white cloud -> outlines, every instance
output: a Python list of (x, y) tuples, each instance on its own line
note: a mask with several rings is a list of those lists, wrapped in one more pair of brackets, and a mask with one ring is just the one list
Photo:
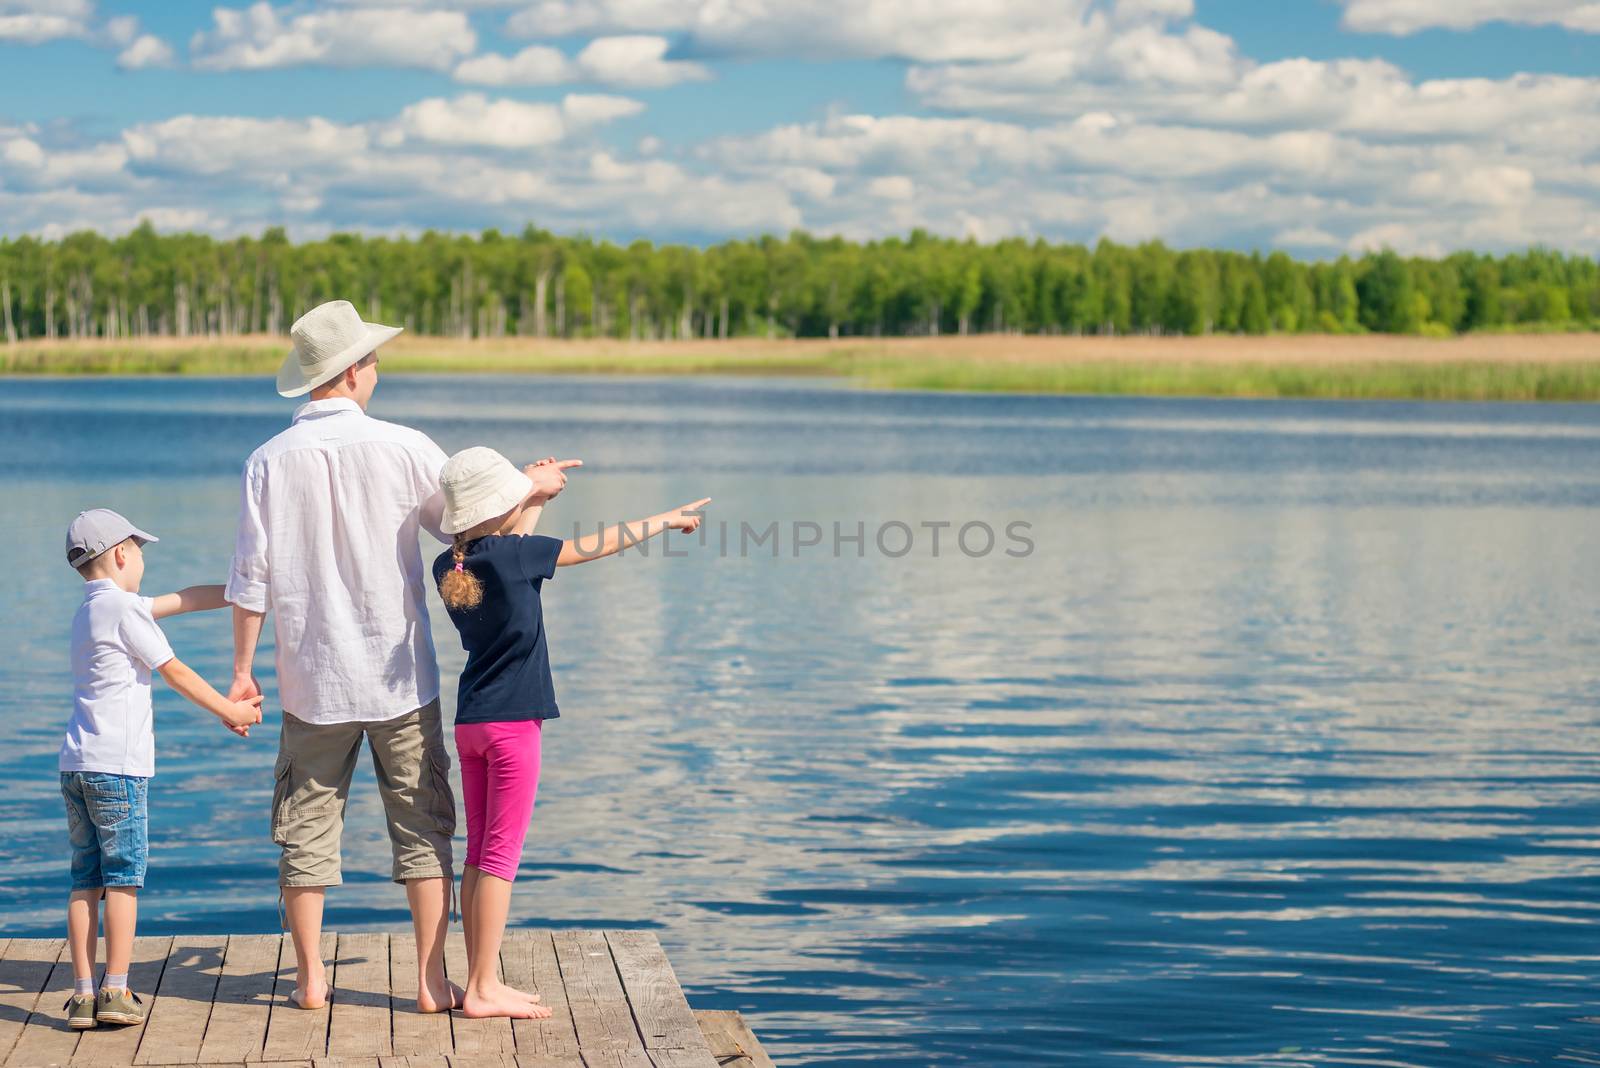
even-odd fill
[(695, 0), (545, 0), (512, 15), (505, 24), (508, 31), (521, 36), (550, 38), (601, 31), (653, 31), (681, 29), (693, 23), (697, 6)]
[(1115, 13), (1119, 19), (1139, 21), (1151, 18), (1167, 18), (1174, 19), (1191, 17), (1194, 12), (1193, 0), (1116, 0)]
[[(1074, 116), (1098, 109), (1126, 116), (1216, 126), (1306, 128), (1404, 138), (1499, 137), (1518, 124), (1567, 115), (1592, 115), (1600, 105), (1600, 79), (1523, 74), (1504, 79), (1439, 79), (1416, 83), (1385, 60), (1329, 60), (1291, 59), (1260, 65), (1225, 59), (1232, 51), (1217, 45), (1209, 67), (1189, 51), (1190, 64), (1134, 64), (1120, 48), (1108, 48), (1093, 65), (1073, 67), (1068, 60), (1045, 54), (1003, 64), (966, 64), (911, 68), (906, 84), (928, 104), (941, 110), (1026, 115)], [(1190, 82), (1175, 81), (1174, 72), (1187, 70)]]
[(15, 14), (50, 14), (85, 22), (93, 16), (95, 4), (91, 0), (0, 0), (0, 15)]
[(509, 33), (542, 38), (589, 33), (622, 34), (644, 32), (684, 34), (686, 51), (708, 55), (843, 58), (899, 57), (925, 62), (995, 61), (1062, 49), (1079, 50), (1105, 39), (1114, 25), (1157, 25), (1192, 14), (1192, 0), (930, 0), (746, 0), (544, 0), (512, 16), (507, 23)]
[(499, 86), (530, 86), (582, 83), (628, 88), (659, 88), (687, 81), (709, 79), (710, 72), (698, 63), (665, 59), (670, 43), (662, 36), (628, 35), (594, 38), (572, 59), (557, 49), (535, 44), (512, 56), (488, 54), (468, 58), (456, 67), (455, 78), (465, 83)]
[[(1542, 245), (1600, 251), (1600, 79), (1544, 75), (1420, 80), (1378, 58), (1252, 60), (1229, 38), (1194, 22), (1193, 0), (917, 0), (552, 0), (514, 13), (514, 29), (543, 39), (513, 55), (478, 55), (466, 12), (507, 6), (492, 0), (304, 0), (218, 11), (193, 52), (197, 63), (219, 67), (382, 63), (445, 71), (476, 85), (557, 85), (650, 88), (708, 76), (716, 57), (901, 57), (912, 60), (906, 86), (934, 115), (839, 114), (688, 145), (644, 127), (625, 133), (634, 150), (602, 147), (594, 130), (642, 112), (639, 100), (595, 91), (537, 103), (476, 93), (398, 102), (391, 117), (358, 124), (305, 115), (274, 119), (184, 115), (135, 124), (111, 142), (90, 144), (68, 126), (0, 126), (0, 228), (39, 231), (75, 222), (112, 227), (146, 213), (211, 230), (253, 230), (288, 217), (304, 235), (353, 226), (371, 232), (539, 224), (618, 237), (721, 237), (793, 228), (871, 239), (915, 227), (990, 240), (1012, 234), (1074, 240), (1162, 238), (1176, 245), (1280, 246), (1320, 255), (1387, 244), (1405, 251)], [(120, 49), (130, 67), (160, 61), (159, 41), (129, 20), (98, 21), (91, 5), (77, 6), (87, 41)], [(0, 0), (0, 15), (57, 15), (61, 6)], [(1500, 17), (1530, 21), (1536, 5), (1500, 6)]]
[(61, 38), (86, 36), (88, 27), (81, 21), (67, 16), (38, 13), (5, 13), (4, 9), (0, 9), (0, 43), (38, 44)]
[(709, 71), (698, 63), (667, 60), (665, 56), (670, 43), (664, 38), (656, 36), (630, 35), (597, 38), (589, 43), (576, 57), (575, 64), (587, 80), (600, 84), (636, 88), (657, 88), (693, 80), (704, 80), (710, 77)]
[(536, 86), (560, 84), (573, 79), (572, 65), (566, 54), (552, 47), (536, 45), (522, 50), (515, 55), (483, 54), (466, 59), (455, 68), (454, 77), (461, 82), (493, 86)]
[(124, 70), (169, 63), (171, 59), (171, 49), (151, 35), (141, 37), (139, 18), (126, 14), (97, 21), (95, 4), (90, 0), (0, 0), (0, 44), (35, 45), (62, 39), (77, 39), (95, 46), (119, 50), (117, 65)]
[(116, 47), (125, 47), (132, 43), (139, 35), (139, 19), (135, 16), (128, 15), (109, 18), (103, 25), (101, 32), (107, 43)]
[(259, 69), (307, 65), (338, 67), (391, 66), (446, 70), (476, 49), (476, 35), (465, 13), (448, 11), (419, 11), (400, 8), (366, 8), (318, 11), (285, 15), (264, 0), (245, 9), (215, 8), (211, 30), (196, 32), (189, 45), (195, 67), (212, 70)]
[(1419, 172), (1411, 176), (1407, 189), (1412, 196), (1435, 204), (1453, 203), (1501, 207), (1525, 204), (1535, 191), (1535, 176), (1523, 167), (1505, 164), (1458, 169), (1436, 169)]
[(1364, 32), (1406, 35), (1432, 28), (1467, 30), (1491, 22), (1519, 23), (1529, 25), (1554, 25), (1581, 32), (1600, 33), (1600, 3), (1595, 0), (1339, 0), (1345, 7), (1343, 22), (1346, 28)]
[(132, 164), (154, 172), (168, 171), (204, 176), (215, 176), (246, 171), (262, 176), (280, 176), (335, 165), (367, 151), (370, 139), (364, 126), (336, 124), (320, 117), (301, 119), (270, 119), (184, 115), (153, 123), (139, 124), (123, 131), (122, 140)]
[(134, 70), (152, 67), (164, 67), (172, 65), (174, 58), (173, 50), (165, 41), (151, 34), (145, 34), (137, 37), (117, 56), (117, 67), (127, 70)]
[(394, 127), (406, 138), (432, 143), (507, 149), (534, 148), (561, 142), (573, 130), (635, 114), (643, 108), (638, 102), (617, 97), (572, 94), (559, 105), (490, 98), (473, 92), (450, 99), (433, 98), (405, 107)]
[(867, 191), (870, 195), (887, 200), (898, 201), (910, 201), (916, 196), (916, 185), (910, 178), (902, 175), (877, 177), (867, 183)]
[(16, 189), (46, 189), (75, 186), (100, 188), (122, 176), (127, 155), (121, 146), (113, 142), (78, 148), (48, 149), (36, 139), (37, 131), (7, 131), (0, 134), (0, 186)]
[(1339, 247), (1341, 243), (1338, 238), (1324, 230), (1313, 226), (1301, 226), (1281, 231), (1273, 237), (1273, 246), (1282, 248), (1303, 249), (1315, 249), (1319, 250)]

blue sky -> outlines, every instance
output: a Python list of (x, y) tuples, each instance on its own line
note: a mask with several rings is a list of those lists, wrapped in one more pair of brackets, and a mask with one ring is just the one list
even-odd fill
[(1163, 239), (1180, 246), (1279, 247), (1310, 257), (1387, 245), (1416, 252), (1543, 245), (1600, 251), (1600, 4), (1593, 0), (744, 0), (259, 0), (255, 3), (0, 0), (0, 232), (57, 234), (81, 227), (119, 233), (146, 217), (162, 229), (236, 233), (282, 224), (298, 235), (542, 225), (558, 231), (697, 242), (796, 228), (868, 239), (920, 227), (987, 240), (1014, 235), (1076, 241)]

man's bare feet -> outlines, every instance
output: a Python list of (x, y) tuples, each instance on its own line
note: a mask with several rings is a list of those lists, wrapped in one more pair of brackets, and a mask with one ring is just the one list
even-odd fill
[(464, 1006), (464, 993), (461, 987), (440, 977), (434, 979), (424, 978), (419, 982), (418, 1011), (424, 1013), (446, 1012)]
[(519, 1019), (543, 1019), (551, 1016), (551, 1010), (544, 1006), (533, 1003), (526, 994), (501, 984), (492, 989), (480, 992), (475, 988), (468, 988), (461, 1010), (464, 1016), (471, 1018), (504, 1017)]
[(320, 969), (313, 976), (301, 978), (295, 987), (289, 992), (288, 1000), (297, 1007), (310, 1010), (321, 1008), (326, 1004), (329, 991), (325, 971)]

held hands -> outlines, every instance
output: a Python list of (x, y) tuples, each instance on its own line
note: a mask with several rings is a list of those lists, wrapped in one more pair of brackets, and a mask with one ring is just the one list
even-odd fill
[(523, 473), (534, 483), (530, 498), (537, 501), (548, 501), (558, 495), (567, 483), (566, 469), (582, 466), (582, 461), (577, 459), (557, 460), (552, 456), (523, 467)]
[(262, 722), (260, 707), (263, 696), (257, 680), (251, 675), (236, 675), (227, 694), (227, 699), (232, 707), (232, 713), (222, 716), (225, 727), (242, 737), (248, 737), (250, 725)]
[(242, 737), (248, 737), (250, 725), (262, 723), (262, 714), (260, 708), (263, 698), (258, 695), (247, 699), (233, 702), (227, 711), (221, 717), (225, 725), (232, 731)]

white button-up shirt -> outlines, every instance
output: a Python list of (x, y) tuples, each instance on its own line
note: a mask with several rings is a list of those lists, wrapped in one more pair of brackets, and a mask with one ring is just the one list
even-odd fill
[(446, 456), (427, 436), (413, 429), (371, 418), (351, 399), (335, 398), (305, 403), (295, 411), (292, 425), (256, 450), (246, 462), (236, 547), (224, 596), (236, 606), (273, 614), (279, 696), (282, 707), (301, 721), (316, 724), (389, 720), (433, 701), (439, 694), (438, 670), (430, 630), (419, 529), (448, 542), (439, 528), (443, 507), (439, 478)]

